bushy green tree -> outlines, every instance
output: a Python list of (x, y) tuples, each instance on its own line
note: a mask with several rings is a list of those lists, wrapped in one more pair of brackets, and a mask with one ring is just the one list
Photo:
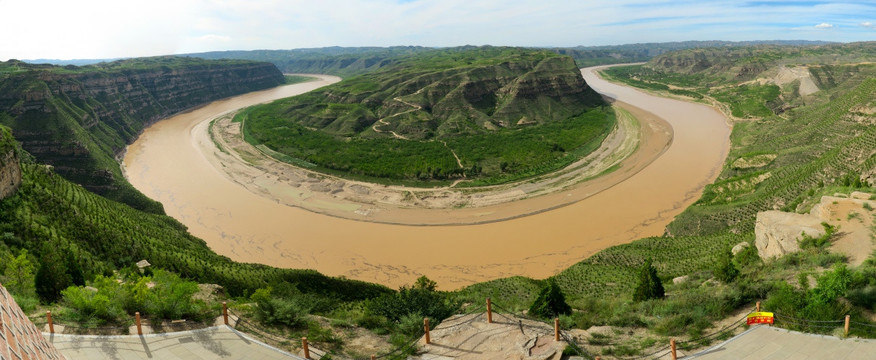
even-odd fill
[(3, 285), (12, 292), (18, 294), (32, 294), (34, 282), (34, 274), (35, 266), (29, 259), (27, 249), (20, 250), (18, 257), (8, 253), (2, 260), (5, 266), (3, 281)]
[(67, 268), (67, 272), (70, 276), (73, 285), (80, 286), (85, 285), (85, 276), (79, 261), (73, 253), (74, 252), (67, 252), (65, 258), (65, 263)]
[(72, 281), (67, 271), (64, 260), (57, 251), (54, 245), (46, 243), (43, 247), (40, 259), (40, 266), (36, 274), (35, 281), (35, 286), (36, 292), (40, 299), (45, 303), (53, 303), (57, 301), (61, 298), (61, 291), (72, 285)]
[(657, 274), (657, 270), (653, 267), (651, 258), (648, 258), (640, 269), (638, 275), (638, 283), (634, 291), (633, 300), (637, 302), (653, 299), (662, 299), (665, 295), (663, 286), (661, 281)]
[(411, 314), (419, 314), (424, 317), (428, 317), (436, 323), (452, 315), (460, 306), (459, 302), (450, 298), (444, 293), (428, 289), (429, 285), (424, 288), (412, 287), (403, 287), (396, 293), (385, 294), (367, 302), (366, 308), (370, 314), (383, 316), (394, 322), (398, 322), (404, 317)]
[(414, 288), (419, 289), (425, 290), (432, 291), (436, 290), (437, 283), (424, 275), (417, 279), (414, 285)]
[(715, 268), (713, 271), (715, 278), (724, 283), (730, 283), (734, 281), (739, 274), (739, 270), (733, 261), (733, 256), (730, 250), (726, 249), (719, 257)]
[(152, 294), (147, 306), (148, 313), (154, 316), (166, 319), (178, 319), (196, 317), (201, 315), (206, 305), (201, 301), (193, 300), (192, 296), (198, 291), (198, 286), (195, 282), (183, 280), (177, 274), (159, 270), (154, 272), (152, 279), (155, 285), (151, 290)]
[(565, 302), (565, 297), (557, 283), (551, 278), (546, 286), (541, 289), (537, 297), (531, 305), (528, 314), (532, 316), (543, 318), (551, 318), (560, 315), (570, 314), (572, 311), (571, 307)]
[(307, 323), (307, 317), (309, 310), (302, 304), (292, 299), (283, 299), (272, 296), (273, 289), (269, 287), (265, 288), (257, 289), (250, 297), (256, 304), (255, 312), (258, 319), (264, 323), (276, 325), (283, 325), (293, 327), (301, 327)]

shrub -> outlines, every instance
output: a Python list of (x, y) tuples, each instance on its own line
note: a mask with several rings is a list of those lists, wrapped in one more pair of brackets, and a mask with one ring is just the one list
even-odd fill
[(366, 307), (369, 313), (376, 315), (384, 316), (391, 321), (398, 322), (404, 317), (410, 314), (420, 314), (421, 316), (428, 317), (437, 323), (453, 314), (459, 307), (459, 302), (450, 299), (442, 293), (438, 292), (415, 288), (409, 288), (403, 287), (397, 293), (385, 294), (372, 300), (368, 301)]
[(726, 249), (721, 255), (718, 259), (716, 268), (714, 270), (714, 274), (716, 278), (722, 282), (726, 283), (730, 283), (734, 281), (739, 274), (739, 271), (733, 261), (733, 256), (729, 249)]
[(275, 325), (283, 325), (293, 327), (300, 327), (306, 324), (308, 310), (296, 301), (292, 300), (276, 298), (271, 296), (272, 289), (270, 288), (257, 289), (251, 297), (256, 303), (256, 317), (264, 323)]
[(639, 274), (638, 283), (634, 291), (633, 300), (637, 302), (652, 299), (663, 299), (665, 292), (661, 281), (657, 274), (657, 270), (653, 267), (651, 258), (648, 258), (640, 269)]
[(541, 289), (537, 297), (531, 305), (528, 314), (532, 316), (543, 318), (551, 318), (560, 315), (567, 315), (572, 313), (571, 307), (565, 302), (565, 297), (557, 284), (554, 280), (549, 280), (547, 285)]
[[(399, 320), (398, 329), (401, 334), (410, 335), (408, 336), (418, 337), (424, 334), (424, 316), (418, 313), (411, 313), (404, 316)], [(430, 326), (434, 326), (434, 324), (430, 324)]]
[(868, 285), (862, 288), (849, 290), (847, 297), (852, 304), (872, 310), (876, 310), (876, 285)]

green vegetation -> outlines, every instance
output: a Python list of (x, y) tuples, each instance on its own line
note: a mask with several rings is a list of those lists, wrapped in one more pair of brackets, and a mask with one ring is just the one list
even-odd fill
[(665, 293), (664, 288), (660, 279), (657, 275), (657, 270), (652, 266), (652, 261), (649, 257), (639, 270), (638, 281), (633, 294), (633, 301), (637, 302), (655, 299), (662, 299)]
[(571, 314), (572, 308), (567, 304), (564, 296), (560, 288), (555, 281), (548, 281), (548, 284), (541, 290), (529, 309), (528, 315), (541, 318), (552, 318), (561, 315), (566, 315)]
[(250, 142), (286, 156), (293, 162), (314, 164), (316, 170), (355, 177), (413, 184), (419, 181), (441, 181), (463, 178), (480, 180), (474, 184), (490, 184), (518, 179), (561, 168), (595, 149), (614, 124), (613, 116), (591, 89), (587, 88), (570, 59), (545, 51), (484, 47), (428, 51), (397, 59), (397, 63), (307, 94), (251, 108), (238, 115), (237, 121), (243, 121), (245, 138)]
[(182, 319), (200, 321), (211, 320), (219, 314), (202, 300), (197, 300), (192, 297), (198, 290), (197, 283), (181, 279), (175, 274), (160, 270), (151, 275), (142, 275), (137, 271), (128, 273), (120, 279), (99, 275), (89, 282), (89, 287), (69, 287), (62, 291), (63, 298), (62, 303), (67, 309), (58, 316), (63, 321), (73, 322), (87, 327), (102, 326), (108, 324), (125, 324), (137, 312), (146, 317), (153, 319), (177, 320)]
[(335, 47), (283, 50), (226, 51), (189, 54), (187, 56), (209, 59), (242, 59), (255, 61), (270, 62), (285, 73), (329, 74), (345, 77), (358, 75), (370, 72), (397, 62), (397, 58), (421, 52), (432, 50), (432, 48), (413, 46), (397, 46), (384, 48), (376, 47)]
[[(606, 249), (545, 281), (516, 277), (477, 284), (455, 293), (438, 292), (426, 277), (396, 292), (377, 285), (326, 277), (313, 271), (277, 269), (259, 265), (235, 263), (210, 251), (173, 219), (136, 210), (92, 194), (54, 174), (50, 168), (28, 161), (24, 153), (23, 182), (17, 194), (0, 202), (0, 279), (13, 290), (20, 305), (31, 313), (37, 305), (36, 266), (40, 257), (53, 257), (53, 279), (82, 278), (100, 290), (60, 289), (69, 317), (95, 323), (117, 321), (133, 308), (162, 313), (154, 303), (151, 311), (140, 281), (128, 280), (124, 269), (140, 258), (148, 259), (155, 267), (180, 274), (179, 287), (156, 297), (180, 299), (178, 316), (195, 318), (216, 312), (194, 300), (189, 301), (187, 279), (221, 284), (238, 302), (236, 309), (261, 319), (264, 328), (291, 337), (308, 336), (335, 350), (341, 341), (313, 320), (314, 313), (329, 317), (333, 327), (360, 326), (388, 336), (395, 346), (407, 345), (422, 329), (422, 318), (429, 315), (436, 322), (459, 310), (462, 303), (481, 304), (486, 296), (504, 308), (520, 311), (548, 297), (553, 282), (574, 312), (560, 317), (564, 327), (586, 328), (596, 325), (651, 329), (650, 335), (618, 342), (609, 335), (593, 336), (589, 344), (603, 344), (602, 355), (639, 355), (666, 336), (696, 338), (713, 331), (712, 324), (750, 308), (754, 301), (765, 299), (764, 309), (789, 317), (834, 323), (847, 313), (860, 320), (876, 308), (876, 262), (873, 257), (857, 268), (844, 265), (845, 257), (827, 251), (833, 231), (821, 238), (803, 241), (801, 252), (762, 262), (753, 245), (732, 256), (726, 249), (742, 242), (753, 243), (755, 213), (773, 208), (806, 213), (817, 198), (838, 192), (875, 191), (868, 177), (876, 166), (876, 129), (872, 124), (876, 82), (874, 65), (843, 65), (871, 53), (873, 43), (824, 46), (811, 49), (764, 47), (742, 50), (734, 48), (665, 55), (645, 67), (629, 67), (613, 75), (658, 91), (680, 90), (717, 100), (723, 92), (728, 109), (736, 108), (752, 120), (734, 123), (731, 150), (717, 180), (706, 188), (701, 198), (666, 227), (668, 234)], [(799, 65), (806, 63), (821, 91), (808, 97), (792, 96), (793, 87), (780, 87), (776, 103), (768, 101), (777, 89), (746, 82), (778, 64)], [(365, 99), (382, 91), (381, 85), (364, 76), (351, 80), (349, 88), (329, 90), (333, 96), (361, 99), (324, 108), (328, 115), (357, 112), (383, 117), (413, 109), (399, 101), (376, 114)], [(647, 284), (662, 283), (664, 297), (650, 300), (634, 296), (641, 274), (647, 274)], [(832, 332), (833, 328), (788, 322), (780, 326), (811, 332)], [(121, 311), (108, 301), (121, 293), (139, 301)], [(429, 135), (446, 142), (462, 159), (462, 145), (455, 149), (450, 134), (435, 131)], [(361, 139), (395, 141), (384, 134), (364, 132)], [(324, 131), (339, 139), (350, 127), (336, 126)], [(862, 327), (853, 327), (852, 335), (874, 337)], [(474, 109), (488, 108), (492, 102), (469, 102)], [(537, 129), (557, 122), (547, 122), (519, 130)], [(540, 289), (549, 289), (545, 298), (535, 301)], [(110, 286), (107, 279), (122, 279), (125, 283)], [(435, 69), (449, 64), (435, 58)], [(810, 285), (810, 274), (816, 274), (817, 285)], [(707, 345), (710, 340), (697, 340), (694, 345)], [(415, 104), (416, 96), (402, 98)]]
[(713, 272), (715, 276), (715, 278), (724, 283), (730, 283), (736, 279), (739, 274), (739, 270), (737, 266), (733, 261), (733, 256), (729, 248), (723, 252)]
[[(10, 127), (23, 148), (40, 162), (55, 166), (56, 171), (68, 179), (104, 196), (152, 213), (164, 213), (161, 204), (147, 198), (131, 186), (124, 177), (116, 159), (147, 125), (171, 115), (225, 97), (276, 86), (285, 82), (282, 74), (270, 64), (236, 60), (209, 61), (200, 59), (176, 57), (153, 57), (123, 60), (80, 67), (72, 66), (33, 65), (13, 60), (0, 64), (0, 69), (15, 69), (15, 71), (0, 71), (0, 92), (5, 96), (0, 101), (0, 124)], [(175, 86), (174, 91), (167, 91), (168, 86)]]
[(146, 259), (156, 267), (166, 269), (201, 282), (221, 284), (231, 296), (250, 293), (276, 282), (293, 284), (302, 292), (341, 301), (370, 298), (390, 291), (384, 287), (361, 282), (330, 278), (311, 270), (285, 270), (261, 265), (236, 263), (211, 251), (203, 241), (188, 234), (185, 227), (170, 217), (145, 213), (96, 195), (60, 177), (43, 165), (22, 163), (23, 178), (22, 185), (16, 194), (0, 202), (0, 234), (5, 234), (3, 243), (16, 253), (22, 248), (39, 257), (52, 257), (39, 262), (49, 281), (36, 284), (46, 284), (45, 299), (50, 300), (71, 283), (71, 267), (60, 254), (71, 254), (88, 279), (107, 274), (110, 270), (123, 268), (140, 259)]
[[(412, 46), (395, 46), (391, 47), (333, 47), (284, 50), (222, 51), (191, 54), (185, 55), (207, 59), (241, 59), (257, 61), (270, 62), (286, 73), (312, 73), (337, 75), (345, 78), (374, 71), (398, 63), (398, 58), (435, 49), (426, 47)], [(711, 48), (733, 46), (766, 45), (814, 45), (827, 43), (816, 41), (746, 41), (740, 42), (718, 41), (684, 41), (679, 42), (632, 44), (600, 46), (582, 46), (566, 48), (550, 48), (549, 50), (562, 55), (571, 56), (580, 67), (609, 64), (641, 62), (647, 61), (656, 56), (672, 51), (695, 48)]]
[(742, 85), (739, 86), (712, 92), (712, 96), (717, 100), (730, 105), (731, 113), (734, 117), (741, 118), (757, 117), (759, 118), (768, 117), (774, 115), (774, 110), (769, 108), (768, 105), (776, 101), (780, 94), (780, 88), (775, 85)]
[(316, 80), (316, 78), (308, 76), (294, 75), (284, 75), (285, 80), (285, 84), (290, 85), (290, 84), (294, 84), (308, 82)]
[[(700, 50), (667, 54), (644, 66), (615, 67), (605, 73), (615, 80), (664, 93), (677, 89), (696, 93), (704, 99), (725, 92), (728, 110), (734, 107), (757, 119), (734, 123), (729, 156), (717, 180), (706, 188), (701, 198), (667, 226), (667, 236), (651, 237), (603, 250), (554, 276), (575, 312), (565, 321), (579, 328), (600, 325), (648, 328), (660, 336), (683, 334), (693, 337), (701, 336), (713, 323), (756, 301), (786, 294), (790, 288), (800, 308), (764, 308), (791, 316), (811, 316), (825, 320), (842, 311), (819, 305), (805, 311), (809, 289), (787, 281), (802, 273), (813, 273), (846, 261), (844, 257), (826, 251), (833, 231), (821, 238), (804, 241), (804, 251), (773, 261), (761, 262), (753, 245), (732, 256), (726, 250), (744, 241), (753, 244), (756, 212), (775, 209), (804, 213), (823, 195), (855, 191), (876, 192), (864, 175), (876, 168), (876, 135), (872, 112), (876, 90), (876, 65), (812, 64), (830, 51), (842, 58), (858, 59), (876, 49), (873, 43), (825, 46), (809, 50), (779, 48), (770, 62), (753, 62), (768, 72), (777, 64), (806, 64), (831, 86), (805, 98), (789, 96), (788, 90), (781, 87), (777, 103), (770, 103), (777, 89), (768, 85), (746, 85), (740, 84), (758, 76), (756, 72), (738, 77), (739, 70), (759, 68), (738, 59), (726, 60), (728, 53), (743, 53), (749, 50), (729, 49)], [(852, 313), (872, 309), (875, 285), (870, 285), (874, 264), (872, 260), (850, 271), (855, 279), (846, 290), (825, 292), (821, 298), (825, 304), (844, 304), (832, 294), (854, 299)], [(506, 293), (529, 301), (544, 282), (518, 277), (477, 284), (461, 291), (461, 295), (472, 301), (482, 297)], [(663, 300), (632, 301), (641, 264), (651, 257), (667, 294)], [(644, 350), (640, 343), (606, 346), (605, 353)], [(751, 99), (759, 97), (762, 107), (754, 107)], [(710, 56), (688, 57), (688, 52)], [(517, 304), (511, 295), (503, 300)], [(757, 55), (759, 47), (750, 50)]]

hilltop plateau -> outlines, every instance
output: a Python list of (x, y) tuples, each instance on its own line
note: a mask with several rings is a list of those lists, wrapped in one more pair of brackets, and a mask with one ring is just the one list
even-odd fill
[(402, 57), (394, 64), (303, 95), (248, 109), (234, 120), (243, 122), (243, 132), (247, 141), (333, 173), (380, 179), (419, 181), (425, 180), (480, 179), (495, 183), (534, 175), (561, 168), (596, 148), (614, 124), (613, 114), (597, 94), (586, 85), (572, 59), (549, 52), (510, 48), (483, 47), (435, 50)]

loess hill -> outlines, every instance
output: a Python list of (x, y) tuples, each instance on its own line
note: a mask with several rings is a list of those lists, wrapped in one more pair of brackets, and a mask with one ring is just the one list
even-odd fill
[(466, 47), (420, 52), (398, 58), (395, 63), (307, 94), (248, 109), (240, 115), (247, 140), (292, 158), (296, 163), (315, 166), (317, 170), (380, 179), (410, 181), (425, 180), (480, 179), (481, 183), (507, 181), (558, 169), (596, 148), (614, 124), (613, 114), (599, 96), (584, 82), (573, 59), (550, 52), (515, 48)]
[(90, 190), (141, 209), (157, 213), (163, 212), (161, 205), (147, 198), (133, 188), (125, 179), (116, 159), (146, 126), (163, 118), (215, 100), (252, 91), (265, 89), (282, 84), (285, 80), (281, 72), (272, 64), (238, 60), (209, 60), (175, 57), (156, 57), (123, 60), (79, 67), (29, 64), (14, 60), (0, 63), (0, 124), (11, 127), (17, 141), (40, 162), (52, 165), (58, 173)]

